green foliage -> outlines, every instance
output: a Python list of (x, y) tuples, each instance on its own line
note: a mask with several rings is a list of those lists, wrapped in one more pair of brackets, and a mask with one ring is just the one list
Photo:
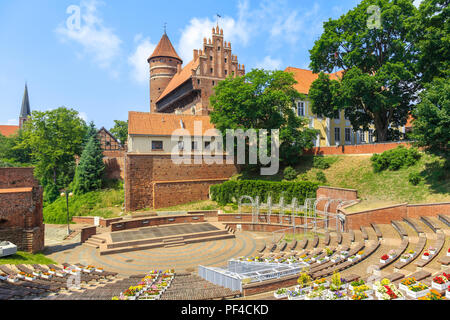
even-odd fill
[(420, 159), (421, 155), (416, 148), (405, 148), (404, 146), (400, 146), (396, 148), (386, 151), (381, 154), (374, 154), (371, 158), (372, 165), (374, 172), (380, 172), (384, 170), (390, 170), (395, 171), (401, 168), (405, 168), (409, 167), (413, 165)]
[(26, 252), (19, 251), (15, 254), (10, 256), (0, 258), (0, 265), (9, 264), (15, 265), (22, 264), (28, 265), (35, 264), (41, 264), (45, 265), (52, 264), (56, 264), (56, 262), (48, 258), (44, 255), (41, 253), (33, 254)]
[(315, 168), (324, 170), (330, 168), (332, 164), (336, 162), (339, 159), (336, 157), (325, 157), (315, 156), (313, 159), (313, 167)]
[(322, 183), (326, 183), (327, 181), (326, 177), (323, 171), (318, 171), (316, 174), (316, 180)]
[(115, 125), (114, 126), (110, 131), (120, 142), (121, 144), (125, 144), (127, 142), (128, 138), (128, 121), (114, 120)]
[(102, 178), (105, 167), (103, 160), (103, 155), (100, 144), (96, 135), (92, 135), (89, 140), (81, 156), (79, 164), (76, 169), (73, 187), (74, 194), (80, 194), (100, 189), (102, 185)]
[(283, 172), (284, 179), (289, 181), (292, 180), (296, 179), (297, 175), (297, 173), (295, 169), (289, 166), (285, 168)]
[(63, 107), (54, 110), (42, 112), (38, 111), (34, 111), (29, 119), (25, 124), (23, 132), (23, 140), (20, 145), (20, 147), (31, 149), (31, 155), (35, 168), (35, 175), (40, 181), (44, 188), (47, 202), (55, 199), (56, 191), (65, 188), (72, 182), (75, 171), (75, 156), (81, 154), (83, 143), (87, 129), (85, 122), (80, 118), (78, 112), (72, 109), (68, 109)]
[(422, 179), (419, 173), (415, 172), (411, 172), (408, 177), (408, 180), (411, 184), (416, 186), (417, 185), (421, 182)]
[(305, 181), (297, 182), (280, 182), (256, 180), (242, 180), (234, 181), (230, 180), (222, 184), (211, 186), (210, 191), (212, 200), (217, 202), (220, 205), (226, 205), (230, 203), (237, 203), (240, 197), (246, 195), (254, 198), (259, 195), (260, 201), (267, 201), (267, 198), (270, 194), (273, 202), (278, 202), (283, 195), (286, 204), (287, 203), (291, 202), (294, 197), (298, 199), (298, 203), (303, 203), (306, 198), (314, 196), (318, 187), (317, 183)]
[(417, 72), (421, 77), (422, 83), (427, 83), (432, 82), (434, 78), (441, 78), (448, 79), (450, 75), (450, 61), (448, 57), (450, 56), (450, 8), (448, 0), (422, 0), (420, 6), (416, 22), (412, 26), (412, 32), (417, 40), (415, 42), (418, 49), (418, 55)]
[[(108, 218), (112, 216), (114, 212), (113, 209), (120, 210), (124, 202), (123, 188), (117, 188), (115, 189), (106, 189), (98, 191), (94, 191), (79, 195), (74, 194), (72, 197), (69, 197), (69, 217), (71, 221), (73, 216), (98, 216)], [(52, 203), (44, 206), (43, 210), (44, 222), (48, 224), (62, 224), (67, 223), (66, 197), (58, 197), (58, 199)]]
[(23, 133), (20, 129), (19, 132), (11, 136), (7, 137), (0, 134), (0, 158), (3, 162), (11, 164), (18, 167), (25, 166), (29, 166), (32, 161), (31, 156), (31, 151), (29, 147), (21, 145), (24, 138)]
[[(330, 73), (337, 68), (344, 71), (337, 81), (322, 73), (312, 85), (308, 96), (311, 101), (313, 113), (323, 117), (334, 118), (339, 110), (344, 110), (355, 131), (362, 129), (367, 130), (371, 124), (376, 127), (377, 141), (386, 141), (389, 125), (396, 127), (404, 125), (415, 100), (418, 86), (415, 69), (414, 45), (409, 44), (415, 40), (410, 31), (416, 17), (417, 10), (410, 0), (363, 0), (353, 9), (335, 20), (331, 19), (324, 23), (324, 31), (320, 39), (316, 41), (312, 50), (310, 49), (311, 69), (318, 74), (322, 71)], [(377, 5), (381, 11), (381, 28), (370, 29), (366, 26), (370, 16), (366, 10), (372, 5)]]
[(435, 154), (445, 153), (450, 158), (450, 84), (448, 79), (435, 79), (432, 83), (426, 86), (426, 90), (421, 95), (421, 100), (413, 112), (414, 119), (413, 124), (413, 137), (417, 146), (422, 147)]
[[(316, 137), (317, 131), (307, 127), (308, 120), (296, 116), (293, 110), (295, 100), (302, 97), (293, 86), (296, 82), (292, 74), (279, 71), (268, 71), (255, 69), (241, 77), (230, 77), (220, 82), (215, 88), (215, 93), (210, 99), (213, 110), (211, 114), (211, 122), (225, 135), (227, 129), (235, 130), (240, 129), (244, 130), (251, 129), (280, 129), (280, 160), (291, 165), (297, 161), (303, 150), (313, 146), (312, 140)], [(270, 133), (267, 139), (270, 146)]]

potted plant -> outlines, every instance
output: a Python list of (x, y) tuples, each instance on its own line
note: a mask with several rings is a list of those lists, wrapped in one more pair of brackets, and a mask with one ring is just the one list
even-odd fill
[(356, 280), (350, 283), (350, 287), (349, 285), (350, 290), (354, 290), (355, 288), (365, 284), (365, 281), (361, 279), (362, 280)]
[(390, 250), (388, 253), (389, 257), (392, 259), (396, 257), (397, 255), (396, 251), (394, 250)]
[(49, 272), (45, 272), (43, 273), (42, 273), (41, 277), (44, 279), (50, 279), (52, 278), (52, 274), (48, 273)]
[(385, 254), (382, 257), (381, 255), (380, 262), (381, 264), (385, 264), (391, 261), (392, 259), (389, 255)]
[(288, 297), (288, 290), (285, 288), (281, 288), (277, 290), (274, 293), (274, 297), (277, 299), (282, 299)]
[(324, 288), (328, 288), (330, 285), (330, 284), (325, 278), (321, 278), (314, 281), (314, 287), (318, 287), (323, 286)]
[(422, 256), (422, 259), (426, 260), (430, 260), (432, 256), (432, 255), (429, 251), (425, 251)]
[(355, 293), (363, 292), (369, 295), (373, 293), (373, 290), (368, 286), (364, 284), (353, 288), (352, 292), (353, 291)]
[(307, 291), (303, 291), (293, 290), (288, 292), (288, 300), (301, 300), (305, 299), (305, 297), (307, 293)]
[(347, 293), (346, 295), (345, 291), (330, 291), (326, 293), (325, 298), (327, 300), (347, 300), (348, 298)]
[(402, 293), (397, 289), (395, 285), (391, 283), (388, 279), (384, 279), (382, 280), (374, 283), (374, 288), (376, 297), (381, 300), (405, 300), (405, 299)]
[(415, 278), (414, 277), (410, 277), (401, 281), (401, 283), (399, 285), (400, 290), (402, 290), (407, 291), (409, 286), (411, 286), (417, 283)]
[(330, 291), (335, 292), (339, 291), (344, 289), (343, 286), (341, 278), (340, 273), (336, 272), (334, 272), (331, 278)]
[(430, 292), (430, 288), (424, 284), (422, 283), (416, 283), (416, 284), (409, 286), (407, 291), (406, 292), (407, 295), (413, 298), (417, 299), (426, 295)]
[(435, 255), (436, 253), (436, 248), (432, 247), (428, 247), (430, 248), (428, 250), (431, 255)]
[(341, 251), (340, 254), (343, 259), (345, 259), (349, 256), (349, 252), (347, 251)]
[(448, 281), (446, 277), (444, 276), (437, 276), (433, 278), (432, 283), (432, 288), (437, 290), (442, 291), (446, 289), (448, 285)]
[(430, 290), (425, 296), (417, 298), (419, 299), (417, 300), (444, 300), (444, 298), (440, 293), (435, 290)]
[(450, 257), (450, 247), (447, 251), (447, 255), (446, 253), (447, 257)]
[(364, 251), (359, 251), (356, 255), (357, 258), (360, 259), (363, 257), (364, 253)]
[(450, 284), (447, 288), (445, 295), (446, 298), (450, 300)]
[(19, 278), (15, 276), (11, 275), (8, 275), (6, 281), (11, 283), (15, 283), (19, 281)]
[(340, 255), (336, 255), (332, 257), (331, 260), (333, 263), (336, 263), (342, 260), (342, 257)]
[(400, 257), (400, 261), (404, 263), (409, 262), (412, 258), (413, 257), (409, 254), (405, 254)]
[(311, 278), (308, 273), (304, 272), (303, 272), (297, 280), (298, 285), (297, 290), (303, 292), (303, 291), (307, 292), (310, 287), (311, 283)]
[(36, 276), (35, 276), (32, 274), (26, 274), (24, 278), (24, 279), (28, 281), (32, 281), (36, 280)]
[(373, 300), (373, 298), (364, 292), (357, 292), (352, 295), (351, 300)]
[(320, 287), (316, 287), (308, 293), (306, 294), (305, 299), (306, 300), (321, 300), (323, 295), (326, 293), (325, 290), (326, 289), (322, 286), (318, 286)]

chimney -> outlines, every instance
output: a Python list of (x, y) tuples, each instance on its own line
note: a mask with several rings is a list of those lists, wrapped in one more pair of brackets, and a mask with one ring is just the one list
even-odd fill
[(199, 50), (195, 49), (194, 48), (193, 53), (194, 61), (198, 59), (199, 54)]
[(181, 65), (179, 62), (177, 65), (177, 74), (181, 72), (182, 68), (181, 69)]

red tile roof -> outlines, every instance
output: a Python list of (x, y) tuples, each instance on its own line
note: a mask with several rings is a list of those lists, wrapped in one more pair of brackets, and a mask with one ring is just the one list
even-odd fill
[[(318, 78), (318, 74), (313, 73), (311, 70), (301, 69), (299, 68), (289, 67), (285, 69), (285, 72), (289, 72), (294, 74), (294, 78), (298, 83), (294, 85), (294, 88), (300, 93), (304, 94), (308, 94), (312, 83)], [(330, 74), (331, 78), (336, 80), (342, 77), (343, 71), (338, 71), (338, 72)]]
[(7, 137), (12, 135), (18, 131), (19, 130), (19, 126), (7, 125), (0, 125), (0, 134)]
[(160, 101), (171, 92), (179, 86), (185, 82), (192, 77), (192, 71), (197, 69), (199, 65), (199, 59), (198, 57), (195, 61), (193, 60), (186, 65), (179, 73), (175, 74), (175, 75), (171, 80), (156, 102)]
[(167, 136), (171, 136), (176, 129), (183, 129), (181, 125), (181, 120), (183, 123), (184, 129), (188, 130), (192, 136), (194, 133), (194, 126), (196, 121), (200, 121), (202, 126), (202, 134), (205, 134), (206, 131), (210, 129), (214, 129), (214, 125), (210, 121), (209, 116), (187, 115), (170, 114), (160, 113), (129, 112), (129, 118), (128, 116), (129, 124), (128, 130), (129, 135), (146, 135)]
[(148, 60), (149, 60), (155, 57), (169, 57), (174, 58), (180, 60), (181, 63), (182, 61), (180, 57), (179, 57), (174, 48), (170, 40), (166, 34), (164, 34), (161, 39), (154, 51), (152, 55), (150, 56)]

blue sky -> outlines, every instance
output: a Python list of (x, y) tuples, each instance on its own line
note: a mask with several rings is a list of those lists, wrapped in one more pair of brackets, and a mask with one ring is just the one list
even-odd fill
[[(288, 0), (178, 1), (131, 0), (127, 1), (73, 0), (0, 0), (0, 105), (0, 124), (17, 124), (25, 81), (28, 85), (32, 110), (50, 110), (63, 105), (77, 110), (86, 121), (94, 121), (97, 127), (111, 128), (114, 120), (126, 120), (128, 111), (149, 111), (148, 66), (146, 62), (163, 33), (163, 25), (167, 22), (167, 32), (180, 57), (187, 63), (192, 59), (192, 50), (201, 48), (203, 37), (210, 36), (212, 26), (216, 24), (216, 13), (221, 14), (220, 25), (224, 30), (225, 40), (231, 41), (233, 50), (248, 72), (255, 67), (270, 69), (284, 69), (288, 66), (307, 68), (309, 64), (309, 50), (322, 32), (322, 23), (330, 18), (336, 18), (356, 6), (359, 0)], [(78, 8), (81, 16), (79, 28), (69, 29), (66, 21), (73, 23), (76, 11), (67, 9)]]

